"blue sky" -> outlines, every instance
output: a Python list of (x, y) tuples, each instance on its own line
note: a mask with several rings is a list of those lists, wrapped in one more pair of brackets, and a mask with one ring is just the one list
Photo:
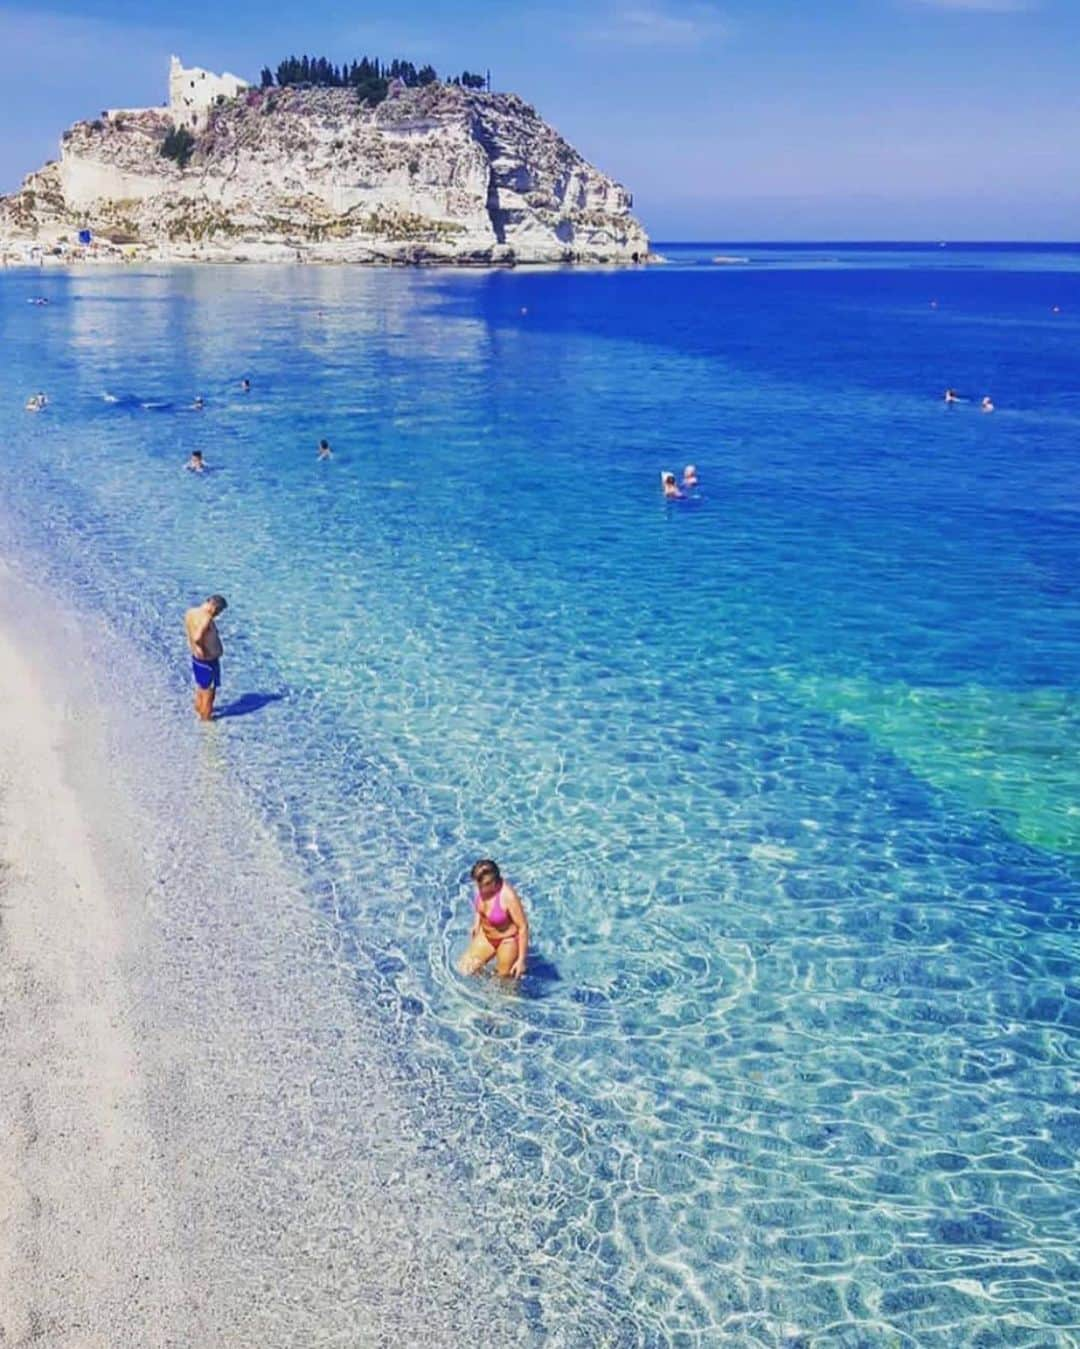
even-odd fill
[(466, 1), (450, 7), (431, 0), (377, 0), (357, 6), (330, 0), (279, 9), (262, 1), (62, 0), (27, 7), (0, 2), (0, 47), (6, 51), (0, 148), (0, 192), (16, 187), (24, 174), (54, 155), (64, 126), (107, 107), (158, 103), (164, 99), (168, 56), (255, 79), (262, 65), (305, 50), (341, 60), (365, 53), (433, 62), (440, 72), (491, 68), (495, 87), (518, 91), (591, 160), (629, 186), (646, 227), (656, 239), (935, 238), (1079, 239), (1080, 235), (1080, 0), (608, 0)]

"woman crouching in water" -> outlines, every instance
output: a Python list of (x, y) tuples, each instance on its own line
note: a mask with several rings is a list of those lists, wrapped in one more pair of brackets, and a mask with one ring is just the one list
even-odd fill
[(460, 960), (458, 968), (464, 974), (475, 974), (494, 957), (498, 975), (518, 979), (525, 974), (529, 927), (520, 898), (514, 887), (502, 878), (498, 865), (492, 859), (482, 859), (473, 865), (470, 874), (477, 887), (473, 902), (474, 916), (469, 947)]

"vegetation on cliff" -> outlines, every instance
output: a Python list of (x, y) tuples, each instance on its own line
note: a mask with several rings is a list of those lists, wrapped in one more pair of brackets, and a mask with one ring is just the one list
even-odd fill
[(168, 131), (163, 140), (160, 149), (161, 156), (174, 160), (180, 168), (184, 168), (191, 157), (195, 144), (195, 138), (185, 126)]
[[(290, 56), (278, 64), (276, 72), (267, 67), (262, 68), (260, 83), (263, 88), (302, 85), (355, 89), (362, 100), (375, 105), (386, 98), (390, 84), (397, 80), (409, 88), (421, 87), (438, 82), (439, 77), (434, 67), (428, 63), (418, 68), (410, 61), (395, 59), (389, 62), (367, 57), (338, 65), (323, 57), (310, 57), (306, 54), (301, 57)], [(465, 71), (446, 82), (473, 89), (485, 88), (488, 82), (485, 76)]]

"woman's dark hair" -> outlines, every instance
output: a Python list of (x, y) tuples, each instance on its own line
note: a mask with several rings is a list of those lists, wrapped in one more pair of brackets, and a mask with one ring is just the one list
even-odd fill
[(500, 881), (502, 877), (497, 863), (491, 859), (480, 859), (471, 867), (470, 876), (478, 885), (488, 881)]

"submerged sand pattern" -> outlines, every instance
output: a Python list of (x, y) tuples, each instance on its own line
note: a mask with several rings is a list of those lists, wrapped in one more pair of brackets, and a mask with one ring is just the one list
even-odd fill
[(1070, 854), (1080, 853), (1080, 698), (1071, 690), (1049, 687), (1011, 692), (973, 683), (949, 688), (918, 687), (900, 683), (877, 684), (865, 679), (815, 679), (799, 681), (799, 694), (814, 707), (836, 716), (841, 723), (861, 730), (900, 759), (922, 780), (962, 801), (969, 809), (990, 812), (1010, 835), (1033, 846)]

